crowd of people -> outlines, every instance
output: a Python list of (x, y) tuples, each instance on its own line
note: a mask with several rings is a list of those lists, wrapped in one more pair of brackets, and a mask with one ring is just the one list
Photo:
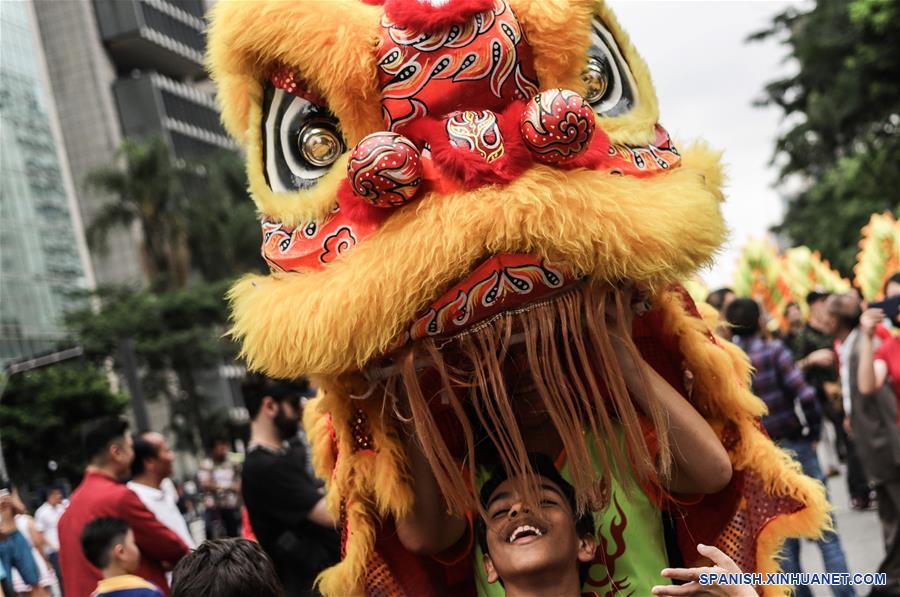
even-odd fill
[[(772, 331), (760, 305), (751, 298), (737, 298), (728, 287), (711, 292), (706, 301), (720, 313), (719, 335), (734, 341), (748, 356), (755, 371), (752, 380), (752, 391), (766, 402), (768, 414), (761, 420), (768, 434), (780, 446), (794, 453), (805, 474), (823, 482), (838, 473), (839, 463), (844, 462), (852, 508), (859, 510), (877, 509), (883, 529), (885, 556), (878, 571), (887, 574), (888, 586), (896, 587), (900, 579), (900, 422), (900, 337), (894, 333), (900, 326), (896, 308), (900, 302), (900, 274), (894, 274), (884, 285), (885, 302), (867, 305), (855, 290), (838, 295), (814, 291), (807, 296), (808, 318), (795, 303), (788, 306), (785, 314), (790, 326), (786, 332)], [(817, 543), (827, 572), (847, 572), (847, 562), (837, 529), (827, 531)], [(801, 572), (799, 539), (786, 541), (782, 566), (786, 572)], [(833, 595), (855, 595), (852, 586), (833, 586)], [(796, 595), (811, 595), (809, 587), (799, 586)], [(819, 453), (828, 462), (825, 472), (820, 465)]]
[[(161, 432), (130, 433), (126, 419), (104, 418), (90, 422), (83, 431), (84, 449), (88, 464), (81, 482), (66, 501), (62, 488), (52, 487), (32, 518), (15, 490), (0, 496), (0, 579), (3, 583), (3, 594), (42, 597), (48, 595), (151, 595), (248, 594), (252, 593), (192, 592), (199, 584), (196, 573), (181, 573), (183, 589), (178, 589), (179, 570), (199, 570), (205, 562), (236, 559), (259, 563), (248, 566), (278, 591), (253, 595), (310, 595), (316, 574), (339, 560), (336, 526), (326, 508), (321, 484), (313, 475), (307, 448), (299, 426), (306, 387), (252, 375), (244, 386), (244, 400), (250, 414), (250, 440), (242, 469), (231, 456), (229, 442), (214, 437), (196, 475), (204, 528), (193, 534), (184, 515), (194, 513), (193, 503), (172, 481), (175, 454)], [(215, 575), (207, 574), (211, 582), (228, 582)]]
[[(174, 454), (162, 433), (131, 434), (125, 419), (106, 418), (90, 422), (83, 435), (88, 464), (81, 482), (67, 501), (61, 488), (48, 488), (43, 504), (30, 517), (15, 491), (0, 495), (0, 572), (9, 594), (142, 596), (177, 595), (315, 595), (315, 575), (340, 559), (339, 538), (319, 481), (315, 477), (300, 426), (305, 388), (255, 375), (244, 384), (244, 401), (251, 420), (249, 441), (241, 467), (230, 456), (229, 443), (215, 438), (196, 476), (206, 537), (198, 540), (184, 518), (191, 505), (172, 481)], [(787, 308), (788, 331), (772, 331), (759, 304), (723, 288), (710, 294), (707, 301), (721, 314), (718, 334), (733, 341), (747, 354), (754, 369), (752, 389), (769, 407), (761, 423), (776, 444), (794, 453), (805, 474), (823, 482), (844, 464), (854, 509), (877, 509), (884, 529), (885, 557), (879, 571), (887, 574), (889, 587), (900, 583), (900, 337), (890, 330), (899, 327), (900, 273), (887, 281), (885, 302), (867, 306), (856, 293), (809, 293), (807, 317), (796, 304)], [(540, 583), (576, 596), (597, 549), (595, 528), (603, 519), (577, 513), (573, 488), (550, 460), (533, 451), (542, 512), (530, 513), (516, 483), (498, 466), (479, 488), (485, 516), (467, 520), (449, 515), (426, 461), (411, 440), (407, 448), (417, 500), (410, 514), (396, 523), (399, 540), (412, 552), (444, 556), (461, 548), (476, 551), (482, 580), (511, 589)], [(679, 394), (659, 383), (651, 389), (690, 432), (678, 444), (692, 446), (692, 458), (674, 461), (673, 482), (695, 493), (712, 493), (728, 481), (730, 467), (718, 441)], [(849, 571), (838, 528), (827, 531), (817, 543), (828, 573)], [(508, 548), (544, 533), (560, 534), (559, 541), (541, 543), (549, 548), (532, 557), (544, 560), (523, 565)], [(714, 547), (700, 545), (697, 550), (716, 565), (709, 570), (739, 572), (732, 559)], [(787, 572), (801, 572), (799, 539), (784, 544), (782, 567)], [(698, 569), (664, 568), (656, 577), (696, 584)], [(646, 591), (658, 595), (688, 594), (682, 585), (648, 583)], [(754, 595), (752, 587), (729, 587), (727, 595)], [(835, 596), (855, 595), (852, 586), (833, 586)], [(710, 462), (723, 461), (721, 481), (711, 474)], [(812, 595), (809, 587), (798, 586), (796, 595)], [(702, 451), (708, 459), (693, 458)], [(691, 469), (702, 460), (702, 470)]]

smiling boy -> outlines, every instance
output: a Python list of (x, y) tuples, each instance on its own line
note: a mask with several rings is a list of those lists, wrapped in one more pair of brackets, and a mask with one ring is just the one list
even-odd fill
[(539, 512), (529, 508), (517, 490), (513, 479), (508, 478), (504, 470), (499, 468), (483, 487), (480, 493), (481, 502), (486, 512), (486, 521), (478, 519), (477, 531), (486, 577), (489, 583), (501, 582), (508, 597), (535, 595), (566, 597), (582, 596), (581, 587), (595, 554), (594, 520), (590, 512), (576, 513), (574, 488), (562, 478), (547, 456), (533, 455), (531, 461), (534, 471), (538, 475), (536, 496), (539, 506)]
[[(480, 502), (487, 516), (476, 518), (477, 539), (483, 555), (482, 562), (488, 583), (501, 583), (507, 597), (598, 597), (596, 592), (583, 593), (582, 588), (594, 559), (597, 546), (592, 512), (577, 513), (574, 488), (561, 476), (549, 458), (539, 454), (531, 454), (530, 461), (537, 477), (535, 486), (538, 509), (533, 510), (526, 505), (526, 500), (517, 490), (515, 480), (508, 477), (503, 468), (498, 468), (480, 490)], [(699, 585), (700, 573), (741, 573), (734, 561), (714, 546), (698, 545), (698, 552), (712, 564), (693, 568), (666, 568), (659, 573), (662, 577), (684, 583), (679, 585), (655, 585), (651, 593), (657, 597), (689, 597), (703, 595), (710, 597), (754, 597), (758, 594), (750, 585)]]

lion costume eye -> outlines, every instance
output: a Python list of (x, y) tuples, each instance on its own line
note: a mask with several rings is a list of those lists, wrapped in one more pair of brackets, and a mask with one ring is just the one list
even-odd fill
[(636, 104), (636, 86), (629, 69), (612, 35), (598, 19), (593, 18), (591, 30), (591, 45), (588, 51), (588, 62), (582, 74), (582, 78), (587, 86), (585, 97), (599, 116), (614, 117), (630, 111)]
[(338, 128), (338, 121), (325, 107), (275, 87), (270, 83), (266, 83), (264, 91), (263, 114), (263, 160), (266, 179), (271, 191), (286, 192), (314, 187), (319, 178), (325, 175), (345, 150), (345, 144)]

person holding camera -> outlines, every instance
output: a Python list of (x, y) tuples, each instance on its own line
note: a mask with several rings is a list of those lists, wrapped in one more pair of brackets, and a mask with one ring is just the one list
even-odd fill
[[(851, 404), (848, 414), (848, 426), (860, 449), (870, 479), (874, 485), (885, 544), (885, 557), (878, 570), (888, 576), (887, 587), (874, 589), (872, 594), (900, 595), (900, 426), (898, 399), (900, 395), (900, 337), (894, 336), (879, 342), (877, 329), (886, 318), (885, 306), (889, 306), (892, 298), (900, 295), (900, 274), (896, 274), (888, 280), (887, 289), (897, 291), (878, 307), (872, 307), (861, 312), (860, 304), (851, 297), (835, 303), (836, 313), (858, 318), (858, 326), (850, 334), (855, 335), (854, 352), (857, 362), (848, 362)], [(890, 286), (896, 278), (895, 290)]]

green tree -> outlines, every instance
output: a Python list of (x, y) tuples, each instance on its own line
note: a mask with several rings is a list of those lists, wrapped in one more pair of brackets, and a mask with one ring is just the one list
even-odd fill
[(217, 280), (252, 271), (259, 272), (263, 270), (264, 263), (260, 256), (261, 231), (259, 217), (247, 191), (248, 185), (245, 168), (241, 157), (233, 152), (222, 151), (200, 163), (197, 190), (191, 193), (187, 209), (189, 244), (193, 264), (206, 280)]
[[(0, 436), (10, 477), (15, 483), (36, 486), (48, 483), (61, 476), (74, 483), (79, 479), (85, 465), (81, 444), (80, 427), (84, 422), (99, 417), (123, 414), (128, 398), (111, 390), (107, 376), (103, 370), (92, 364), (91, 363), (60, 364), (11, 376), (0, 403)], [(55, 472), (47, 469), (50, 461), (56, 461), (58, 468)]]
[(186, 169), (177, 165), (167, 144), (159, 137), (146, 142), (126, 139), (119, 150), (119, 163), (96, 169), (89, 173), (85, 182), (88, 188), (110, 194), (112, 198), (97, 215), (88, 228), (89, 241), (95, 247), (104, 250), (106, 239), (113, 228), (131, 226), (135, 221), (139, 224), (142, 234), (142, 262), (147, 278), (151, 283), (170, 288), (185, 286), (191, 268), (188, 249), (186, 208), (188, 201), (185, 191)]
[[(69, 327), (79, 337), (88, 358), (101, 363), (111, 355), (118, 365), (120, 341), (125, 338), (131, 339), (142, 373), (141, 385), (148, 395), (162, 395), (169, 403), (174, 416), (172, 426), (178, 437), (180, 448), (197, 449), (195, 430), (204, 441), (210, 429), (204, 427), (207, 399), (200, 391), (195, 376), (198, 369), (215, 366), (236, 356), (237, 347), (223, 336), (227, 319), (227, 306), (224, 296), (231, 281), (224, 280), (215, 283), (197, 282), (186, 288), (158, 293), (152, 291), (106, 290), (97, 294), (94, 309), (85, 309), (68, 315)], [(171, 371), (178, 379), (178, 389), (174, 391), (167, 375)]]
[(120, 149), (120, 159), (117, 164), (92, 171), (85, 180), (87, 187), (113, 196), (89, 226), (89, 239), (95, 248), (105, 251), (108, 234), (114, 229), (138, 222), (142, 233), (141, 255), (145, 274), (153, 287), (163, 290), (185, 287), (192, 268), (206, 280), (216, 280), (262, 269), (262, 261), (259, 257), (260, 233), (259, 219), (247, 192), (247, 180), (242, 161), (236, 153), (223, 150), (205, 159), (188, 162), (175, 160), (167, 144), (159, 137), (148, 141), (126, 140)]
[[(68, 320), (72, 331), (78, 335), (89, 356), (99, 362), (112, 356), (120, 372), (125, 368), (121, 346), (132, 345), (141, 372), (140, 385), (148, 399), (162, 395), (169, 403), (180, 448), (196, 448), (197, 433), (204, 441), (209, 427), (203, 424), (209, 417), (207, 397), (203, 396), (196, 378), (197, 371), (233, 360), (237, 349), (223, 337), (227, 320), (225, 293), (236, 275), (263, 268), (259, 252), (261, 234), (259, 220), (247, 192), (247, 181), (242, 162), (235, 153), (224, 151), (202, 160), (176, 161), (166, 143), (159, 138), (148, 141), (127, 140), (122, 146), (120, 163), (91, 172), (86, 182), (92, 188), (109, 193), (113, 198), (93, 223), (89, 232), (95, 246), (101, 246), (114, 227), (140, 223), (145, 270), (151, 283), (149, 289), (137, 292), (129, 289), (105, 289), (97, 293), (91, 308), (72, 313)], [(178, 384), (171, 383), (173, 372)]]
[(860, 230), (872, 212), (900, 209), (900, 163), (895, 159), (900, 145), (900, 0), (819, 0), (812, 8), (792, 7), (775, 17), (770, 28), (751, 36), (751, 40), (773, 37), (781, 41), (798, 67), (796, 74), (767, 84), (761, 104), (780, 106), (789, 126), (776, 142), (774, 161), (779, 164), (781, 181), (795, 180), (801, 190), (789, 197), (784, 221), (774, 229), (788, 235), (792, 241), (817, 249), (845, 275), (851, 274)]

